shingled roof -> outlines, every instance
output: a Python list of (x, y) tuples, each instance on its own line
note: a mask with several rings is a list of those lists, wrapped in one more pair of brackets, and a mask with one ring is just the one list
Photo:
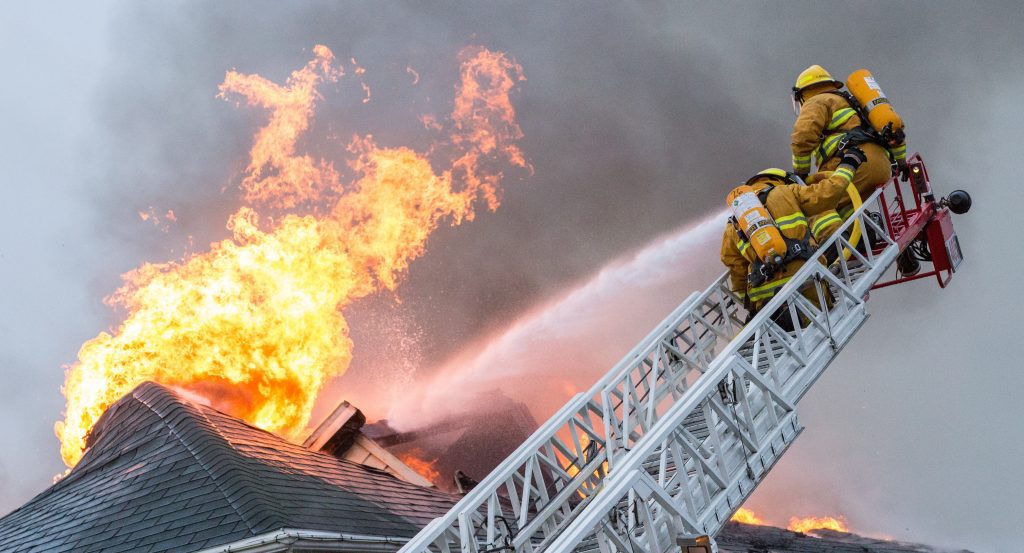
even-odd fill
[(863, 537), (853, 534), (822, 529), (813, 531), (812, 535), (765, 526), (750, 525), (728, 522), (716, 539), (721, 553), (972, 553), (966, 550), (954, 551), (948, 548), (937, 548), (920, 544)]
[(151, 552), (200, 550), (288, 528), (391, 538), (409, 538), (432, 519), (445, 513), (458, 500), (455, 496), (403, 482), (382, 471), (338, 459), (323, 453), (313, 452), (210, 408), (190, 401), (160, 384), (144, 383), (110, 407), (94, 427), (85, 456), (65, 478), (0, 520), (0, 551)]

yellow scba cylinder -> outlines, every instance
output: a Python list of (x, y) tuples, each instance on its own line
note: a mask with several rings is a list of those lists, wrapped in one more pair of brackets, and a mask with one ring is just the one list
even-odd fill
[(733, 190), (727, 197), (727, 201), (739, 228), (746, 236), (757, 257), (766, 264), (778, 264), (782, 262), (787, 250), (787, 245), (780, 231), (774, 224), (770, 214), (758, 198), (753, 188), (747, 185), (741, 185)]
[(846, 82), (846, 87), (867, 113), (870, 125), (877, 131), (887, 138), (901, 137), (904, 126), (902, 119), (895, 111), (871, 73), (865, 69), (859, 69), (851, 74)]

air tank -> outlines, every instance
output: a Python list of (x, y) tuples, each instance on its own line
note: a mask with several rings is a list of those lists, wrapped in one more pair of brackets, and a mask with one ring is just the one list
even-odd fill
[(782, 262), (787, 250), (787, 245), (780, 231), (775, 224), (770, 214), (760, 200), (752, 187), (748, 185), (741, 185), (733, 190), (727, 197), (727, 201), (739, 228), (746, 236), (757, 257), (766, 264), (778, 265)]
[(867, 69), (859, 69), (851, 74), (845, 83), (847, 88), (853, 96), (866, 112), (871, 126), (886, 138), (898, 143), (903, 135), (904, 124), (901, 118), (896, 112), (873, 76)]

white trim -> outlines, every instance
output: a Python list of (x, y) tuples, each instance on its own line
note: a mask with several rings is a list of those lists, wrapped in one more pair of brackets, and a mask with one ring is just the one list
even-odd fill
[(408, 538), (351, 534), (299, 529), (281, 529), (227, 544), (202, 550), (197, 553), (264, 553), (292, 551), (295, 546), (305, 551), (393, 552), (408, 542)]

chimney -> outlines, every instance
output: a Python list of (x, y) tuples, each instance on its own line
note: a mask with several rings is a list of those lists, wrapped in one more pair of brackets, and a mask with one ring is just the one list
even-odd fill
[(423, 487), (433, 487), (433, 483), (416, 472), (373, 440), (363, 434), (361, 430), (366, 421), (365, 415), (357, 408), (343, 400), (326, 419), (315, 429), (303, 443), (303, 447), (313, 451), (323, 452), (342, 460), (359, 464), (386, 472), (401, 480)]
[(355, 442), (360, 433), (360, 430), (366, 421), (365, 415), (357, 408), (346, 401), (342, 401), (335, 409), (309, 436), (302, 445), (308, 449), (328, 453), (340, 459), (345, 459), (345, 454)]

